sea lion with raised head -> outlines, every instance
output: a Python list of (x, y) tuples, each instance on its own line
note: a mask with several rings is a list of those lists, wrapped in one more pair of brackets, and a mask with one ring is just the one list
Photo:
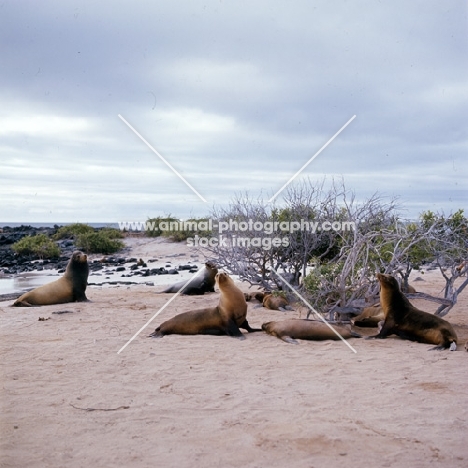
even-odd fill
[(87, 260), (87, 255), (80, 251), (74, 251), (67, 265), (66, 270), (62, 277), (52, 282), (34, 289), (21, 295), (12, 305), (18, 307), (40, 306), (45, 305), (51, 305), (72, 302), (83, 302), (88, 300), (85, 294), (89, 272), (89, 268)]
[[(341, 338), (325, 323), (321, 321), (302, 319), (289, 319), (281, 321), (274, 321), (263, 323), (262, 328), (266, 333), (281, 339), (286, 342), (293, 344), (298, 344), (297, 339), (320, 341), (318, 340), (337, 340)], [(335, 325), (330, 325), (342, 338), (347, 339), (353, 337), (361, 338), (360, 335), (343, 326)]]
[(252, 329), (248, 323), (246, 318), (247, 312), (247, 304), (243, 293), (234, 283), (227, 273), (221, 272), (216, 275), (216, 282), (220, 291), (220, 297), (218, 306), (190, 311), (179, 314), (164, 322), (149, 336), (154, 337), (162, 337), (169, 334), (194, 335), (200, 334), (217, 335), (228, 335), (242, 339), (246, 339), (241, 332), (240, 327), (248, 331), (248, 332), (261, 331), (260, 329)]
[[(188, 286), (183, 290), (181, 294), (188, 295), (202, 295), (208, 292), (214, 292), (215, 278), (218, 271), (216, 265), (212, 262), (207, 261), (205, 264), (203, 275), (192, 280)], [(182, 288), (189, 280), (185, 280), (174, 284), (165, 289), (162, 293), (174, 293), (179, 292)]]
[(445, 320), (432, 314), (420, 310), (413, 306), (401, 291), (397, 281), (393, 276), (385, 274), (378, 273), (377, 278), (380, 283), (380, 303), (384, 313), (384, 321), (382, 327), (377, 335), (369, 336), (368, 339), (383, 339), (390, 335), (394, 334), (404, 339), (437, 345), (430, 350), (440, 350), (448, 348), (453, 351), (456, 350), (457, 340), (457, 336), (451, 324)]

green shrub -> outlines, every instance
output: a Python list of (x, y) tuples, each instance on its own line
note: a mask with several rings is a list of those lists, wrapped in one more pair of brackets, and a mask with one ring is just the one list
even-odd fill
[(149, 237), (158, 237), (162, 235), (164, 231), (160, 228), (160, 224), (162, 223), (179, 222), (178, 218), (174, 218), (169, 215), (168, 217), (163, 217), (149, 218), (146, 223), (147, 227), (151, 225), (151, 229), (146, 228), (145, 235)]
[[(184, 229), (180, 230), (163, 230), (161, 236), (166, 237), (175, 242), (181, 242), (186, 240), (191, 237), (197, 235), (200, 237), (211, 237), (212, 232), (207, 230), (191, 229)], [(186, 223), (199, 223), (204, 222), (208, 224), (208, 218), (191, 218), (183, 222)], [(179, 222), (181, 220), (176, 220)], [(190, 224), (187, 225), (190, 226)]]
[(75, 239), (80, 235), (84, 234), (88, 234), (94, 232), (94, 228), (86, 224), (82, 223), (75, 223), (69, 225), (60, 227), (54, 237), (55, 240), (72, 238)]
[[(316, 266), (303, 280), (303, 284), (306, 291), (310, 296), (314, 306), (320, 309), (325, 309), (326, 305), (332, 300), (336, 302), (339, 298), (339, 293), (335, 290), (327, 290), (326, 286), (334, 283), (341, 273), (343, 269), (344, 264), (341, 262), (336, 263), (330, 262), (321, 263), (317, 261)], [(349, 278), (346, 282), (345, 286), (350, 286)]]
[(281, 297), (287, 299), (287, 295), (286, 291), (280, 290), (273, 290), (271, 293), (273, 297)]
[(34, 236), (28, 236), (24, 237), (12, 245), (13, 250), (20, 255), (34, 255), (43, 258), (56, 258), (60, 256), (61, 252), (59, 247), (45, 234), (39, 234)]
[[(211, 237), (211, 231), (203, 230), (185, 229), (179, 230), (180, 224), (182, 221), (169, 215), (170, 216), (165, 217), (149, 218), (146, 223), (147, 227), (145, 234), (149, 237), (158, 237), (160, 236), (168, 238), (173, 241), (178, 242), (184, 241), (188, 238), (197, 235), (201, 237)], [(208, 218), (194, 218), (183, 221), (185, 223), (195, 223), (206, 222), (208, 225)], [(171, 229), (170, 223), (177, 223), (177, 229)]]
[(114, 233), (110, 237), (108, 232), (101, 230), (102, 231), (83, 233), (78, 236), (75, 242), (76, 246), (87, 253), (93, 253), (112, 254), (122, 249), (126, 245), (120, 240), (112, 237)]
[(58, 230), (54, 237), (56, 239), (70, 238), (74, 239), (76, 247), (88, 253), (95, 253), (110, 254), (119, 251), (124, 247), (124, 243), (118, 239), (120, 239), (124, 237), (123, 233), (118, 229), (108, 227), (97, 230), (87, 224), (81, 223), (74, 223), (74, 224), (63, 226)]
[(119, 239), (124, 238), (124, 236), (123, 232), (119, 229), (107, 227), (103, 228), (98, 231), (102, 233), (110, 239)]

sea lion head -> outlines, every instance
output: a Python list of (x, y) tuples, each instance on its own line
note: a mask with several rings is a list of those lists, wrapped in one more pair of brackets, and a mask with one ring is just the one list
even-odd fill
[(217, 267), (215, 263), (211, 261), (207, 261), (206, 263), (205, 261), (205, 267), (212, 270), (216, 270), (217, 272)]
[(215, 280), (219, 287), (222, 284), (226, 284), (232, 280), (227, 273), (223, 272), (218, 272), (216, 275)]
[(266, 322), (262, 324), (262, 330), (263, 330), (268, 333), (270, 331), (271, 325), (275, 322)]
[(86, 263), (87, 261), (87, 255), (81, 251), (74, 251), (71, 258), (72, 261), (78, 263)]
[(399, 290), (399, 286), (397, 281), (393, 276), (386, 274), (377, 273), (376, 277), (379, 281), (381, 288), (396, 290)]
[(89, 266), (87, 260), (87, 255), (81, 251), (74, 251), (66, 268), (65, 277), (73, 277), (82, 282), (86, 281), (89, 274)]

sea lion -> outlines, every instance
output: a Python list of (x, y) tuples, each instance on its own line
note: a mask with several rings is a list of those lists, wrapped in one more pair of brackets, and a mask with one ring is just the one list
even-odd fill
[(256, 300), (257, 301), (262, 302), (266, 293), (259, 291), (254, 291), (256, 292), (248, 293), (244, 293), (245, 300), (248, 302)]
[[(203, 275), (194, 279), (182, 292), (181, 294), (188, 295), (202, 295), (206, 292), (214, 292), (215, 277), (218, 272), (217, 268), (215, 264), (211, 262), (206, 262), (205, 265)], [(185, 280), (174, 284), (165, 289), (162, 293), (174, 293), (179, 292), (182, 287), (189, 281)]]
[[(302, 319), (290, 319), (282, 321), (274, 321), (263, 323), (262, 328), (266, 333), (281, 339), (286, 342), (293, 344), (299, 344), (294, 338), (308, 340), (336, 340), (341, 339), (327, 324), (321, 321)], [(362, 337), (360, 335), (343, 326), (333, 325), (333, 329), (345, 339), (353, 337)]]
[(288, 300), (284, 297), (280, 295), (266, 294), (263, 299), (262, 306), (271, 310), (277, 310), (285, 312), (287, 310), (294, 310), (289, 304)]
[(89, 272), (89, 268), (87, 260), (87, 255), (80, 251), (74, 251), (67, 265), (66, 270), (63, 276), (57, 280), (34, 289), (21, 295), (13, 304), (13, 306), (20, 307), (48, 305), (58, 304), (70, 302), (83, 302), (88, 300), (85, 294)]
[(406, 294), (412, 294), (417, 292), (415, 288), (411, 285), (409, 283), (407, 287), (402, 283), (401, 287), (401, 291)]
[(162, 337), (169, 334), (194, 335), (198, 334), (221, 335), (227, 335), (243, 339), (245, 338), (239, 328), (243, 328), (249, 332), (262, 331), (259, 329), (252, 329), (248, 323), (246, 318), (247, 310), (247, 304), (243, 293), (234, 283), (227, 273), (221, 272), (216, 275), (215, 279), (220, 291), (220, 297), (218, 306), (209, 308), (200, 309), (179, 314), (164, 322), (149, 336), (154, 337)]
[(368, 337), (368, 339), (383, 339), (390, 335), (394, 334), (402, 338), (424, 343), (435, 344), (435, 348), (429, 348), (432, 350), (440, 350), (445, 349), (456, 350), (457, 336), (451, 324), (445, 320), (432, 314), (420, 310), (413, 306), (400, 290), (397, 280), (392, 276), (378, 273), (377, 278), (380, 283), (380, 303), (384, 312), (384, 321), (382, 327), (377, 335)]
[(384, 313), (379, 303), (369, 307), (364, 308), (361, 314), (352, 318), (351, 322), (354, 326), (363, 327), (377, 327), (379, 323), (384, 320)]

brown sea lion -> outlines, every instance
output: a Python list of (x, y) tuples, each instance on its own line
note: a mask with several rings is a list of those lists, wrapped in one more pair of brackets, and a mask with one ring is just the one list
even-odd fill
[(364, 308), (361, 314), (351, 319), (351, 323), (356, 326), (361, 327), (378, 327), (379, 322), (384, 321), (384, 315), (383, 310), (379, 304), (372, 305), (374, 306)]
[(85, 294), (89, 272), (89, 268), (87, 260), (87, 255), (80, 251), (75, 251), (67, 264), (66, 270), (63, 276), (57, 280), (34, 289), (21, 295), (13, 304), (13, 306), (22, 307), (33, 306), (50, 305), (71, 302), (82, 302), (88, 300)]
[(257, 301), (262, 302), (266, 293), (260, 291), (256, 291), (254, 292), (248, 293), (244, 293), (245, 300), (248, 302), (256, 300)]
[(445, 320), (432, 314), (420, 310), (413, 306), (400, 290), (397, 280), (393, 276), (378, 273), (377, 277), (380, 283), (380, 301), (384, 314), (384, 322), (378, 334), (367, 338), (383, 339), (390, 335), (394, 334), (402, 338), (424, 343), (433, 344), (438, 345), (430, 350), (440, 350), (445, 349), (456, 350), (457, 336), (451, 324)]
[(288, 300), (284, 297), (280, 295), (266, 294), (263, 299), (262, 306), (271, 310), (277, 310), (285, 312), (287, 310), (294, 310), (289, 304)]
[(218, 306), (191, 311), (179, 314), (161, 324), (150, 336), (153, 337), (160, 337), (170, 334), (193, 335), (199, 334), (218, 335), (228, 335), (242, 339), (246, 339), (238, 328), (243, 328), (249, 332), (262, 331), (259, 329), (252, 329), (248, 323), (246, 318), (247, 312), (247, 304), (243, 293), (234, 283), (227, 273), (220, 272), (216, 276), (216, 282), (220, 291), (220, 297)]
[[(203, 276), (197, 277), (183, 290), (181, 294), (188, 295), (202, 295), (207, 292), (214, 292), (215, 277), (218, 272), (216, 265), (212, 262), (206, 262), (205, 264)], [(185, 280), (174, 284), (165, 289), (162, 293), (174, 293), (179, 292), (182, 287), (189, 281)]]
[[(294, 338), (308, 340), (337, 340), (341, 338), (325, 323), (321, 321), (302, 319), (289, 319), (282, 321), (274, 321), (263, 323), (262, 328), (266, 333), (277, 337), (288, 343), (299, 344)], [(333, 325), (332, 327), (345, 339), (353, 337), (362, 337), (360, 335), (343, 326)]]
[(401, 289), (402, 292), (408, 294), (415, 293), (417, 292), (415, 288), (411, 285), (407, 284), (409, 285), (406, 287), (402, 284)]

